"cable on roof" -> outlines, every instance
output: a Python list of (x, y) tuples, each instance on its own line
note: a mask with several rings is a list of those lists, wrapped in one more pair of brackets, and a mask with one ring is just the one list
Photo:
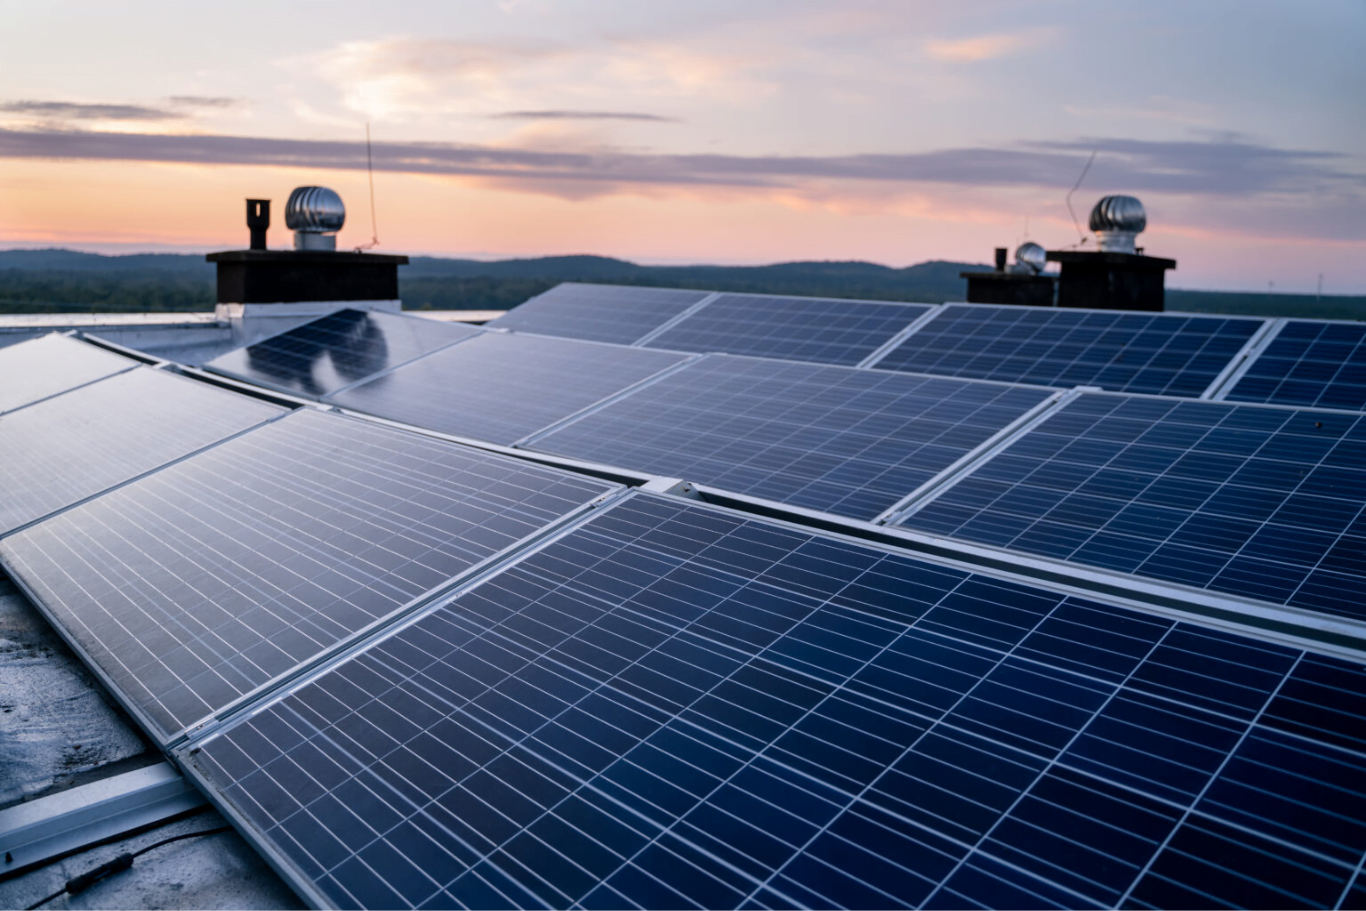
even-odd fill
[(135, 858), (168, 844), (181, 840), (231, 831), (233, 827), (225, 826), (194, 832), (177, 834), (166, 838), (133, 852), (125, 852), (106, 862), (86, 872), (68, 880), (62, 888), (29, 906), (25, 911), (35, 911), (43, 905), (67, 893), (74, 895), (115, 874), (131, 868)]

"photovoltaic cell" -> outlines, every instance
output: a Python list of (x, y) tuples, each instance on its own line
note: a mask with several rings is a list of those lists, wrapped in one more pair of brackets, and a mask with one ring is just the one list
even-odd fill
[(56, 335), (49, 335), (0, 348), (0, 414), (76, 387), (136, 367), (137, 362), (76, 340)]
[(627, 286), (563, 283), (515, 308), (488, 326), (525, 332), (594, 341), (622, 344), (632, 344), (684, 312), (687, 308), (707, 297), (711, 292)]
[(79, 388), (0, 417), (0, 535), (281, 414), (282, 408), (143, 366)]
[(211, 371), (300, 395), (318, 397), (452, 343), (478, 335), (480, 330), (469, 326), (383, 312), (342, 310), (252, 345), (223, 354), (205, 365)]
[(708, 353), (716, 352), (855, 366), (930, 309), (928, 305), (831, 299), (737, 294), (722, 294), (651, 340), (648, 347)]
[(327, 399), (330, 403), (432, 430), (507, 445), (685, 360), (686, 355), (556, 338), (514, 334), (488, 333), (453, 348), (426, 357)]
[(1366, 418), (1329, 412), (1090, 394), (1069, 403), (904, 521), (911, 528), (1272, 602), (1366, 620), (1362, 593), (1366, 578)]
[(875, 364), (876, 369), (898, 370), (1058, 386), (1092, 385), (1115, 391), (1190, 397), (1200, 396), (1265, 321), (1259, 319), (958, 304), (944, 306), (938, 314)]
[(1287, 322), (1225, 397), (1229, 401), (1255, 402), (1366, 411), (1366, 324), (1292, 320)]
[[(913, 559), (680, 501), (635, 495), (441, 607), (200, 743), (181, 758), (318, 902), (337, 907), (1072, 907), (1335, 906), (1366, 851), (1366, 754), (1336, 744), (1342, 730), (1363, 730), (1360, 666)], [(1322, 688), (1331, 718), (1295, 699), (1308, 685)]]
[(871, 520), (1051, 395), (1052, 390), (729, 356), (707, 356), (534, 442), (534, 449), (690, 481), (798, 506)]
[(611, 489), (610, 485), (309, 409), (292, 414), (0, 540), (0, 559), (164, 740), (265, 684)]

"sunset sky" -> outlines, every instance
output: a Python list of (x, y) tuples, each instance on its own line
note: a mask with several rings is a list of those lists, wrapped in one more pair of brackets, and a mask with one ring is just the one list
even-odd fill
[(1083, 230), (1090, 206), (1105, 193), (1137, 194), (1147, 207), (1150, 228), (1139, 240), (1149, 253), (1180, 260), (1170, 286), (1313, 292), (1322, 272), (1324, 293), (1366, 292), (1366, 2), (916, 2), (573, 2), (525, 0), (329, 3), (4, 3), (0, 31), (0, 247), (59, 246), (105, 252), (212, 250), (245, 246), (244, 197), (275, 200), (271, 246), (289, 246), (281, 210), (293, 186), (322, 183), (341, 192), (349, 211), (340, 247), (371, 239), (364, 128), (373, 132), (379, 251), (487, 258), (592, 253), (651, 263), (760, 263), (814, 259), (857, 259), (901, 266), (932, 259), (989, 262), (992, 248), (1032, 239), (1056, 249), (1080, 240), (1063, 199), (1094, 150), (1095, 162), (1072, 201)]

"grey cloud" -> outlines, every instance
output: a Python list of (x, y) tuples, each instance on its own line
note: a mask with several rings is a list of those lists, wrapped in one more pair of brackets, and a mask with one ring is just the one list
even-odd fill
[(165, 99), (168, 104), (179, 107), (202, 108), (224, 108), (236, 106), (241, 103), (241, 99), (231, 97), (217, 96), (175, 95)]
[(537, 111), (511, 111), (490, 115), (490, 119), (529, 120), (615, 120), (661, 122), (678, 122), (676, 118), (666, 117), (647, 113), (625, 112), (605, 112), (558, 110), (541, 110)]
[(95, 103), (89, 104), (64, 102), (22, 100), (0, 103), (0, 112), (26, 114), (39, 117), (66, 120), (113, 120), (154, 121), (184, 118), (184, 114), (157, 108), (136, 105), (102, 104)]
[[(1349, 159), (1333, 152), (1274, 149), (1226, 137), (1203, 142), (1155, 142), (1114, 139), (1085, 139), (1064, 143), (1040, 143), (1012, 148), (964, 148), (921, 153), (805, 156), (676, 155), (609, 150), (578, 152), (547, 151), (433, 143), (379, 143), (374, 150), (375, 169), (418, 174), (464, 175), (513, 180), (524, 186), (540, 183), (551, 193), (569, 184), (581, 185), (586, 193), (601, 192), (611, 185), (695, 185), (785, 188), (816, 180), (962, 185), (978, 187), (1048, 187), (1063, 191), (1072, 184), (1092, 149), (1101, 150), (1086, 186), (1095, 190), (1243, 196), (1268, 193), (1361, 192), (1366, 189), (1366, 176), (1343, 169)], [(23, 158), (159, 161), (362, 170), (366, 162), (364, 142), (295, 140), (215, 135), (178, 136), (62, 130), (0, 129), (0, 157)]]

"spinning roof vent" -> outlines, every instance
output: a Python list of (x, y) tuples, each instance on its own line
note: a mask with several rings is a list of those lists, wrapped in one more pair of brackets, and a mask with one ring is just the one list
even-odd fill
[(330, 188), (313, 186), (297, 187), (291, 194), (286, 204), (285, 217), (287, 227), (294, 231), (294, 245), (296, 250), (317, 250), (336, 251), (336, 234), (343, 226), (345, 219), (345, 209), (340, 196)]
[(1046, 266), (1046, 250), (1040, 245), (1033, 242), (1025, 242), (1018, 246), (1015, 251), (1016, 266), (1019, 271), (1036, 275), (1042, 273)]
[(1101, 252), (1136, 253), (1135, 243), (1136, 235), (1146, 229), (1146, 214), (1142, 203), (1135, 197), (1119, 195), (1105, 196), (1092, 209), (1089, 219), (1089, 227), (1096, 235)]

